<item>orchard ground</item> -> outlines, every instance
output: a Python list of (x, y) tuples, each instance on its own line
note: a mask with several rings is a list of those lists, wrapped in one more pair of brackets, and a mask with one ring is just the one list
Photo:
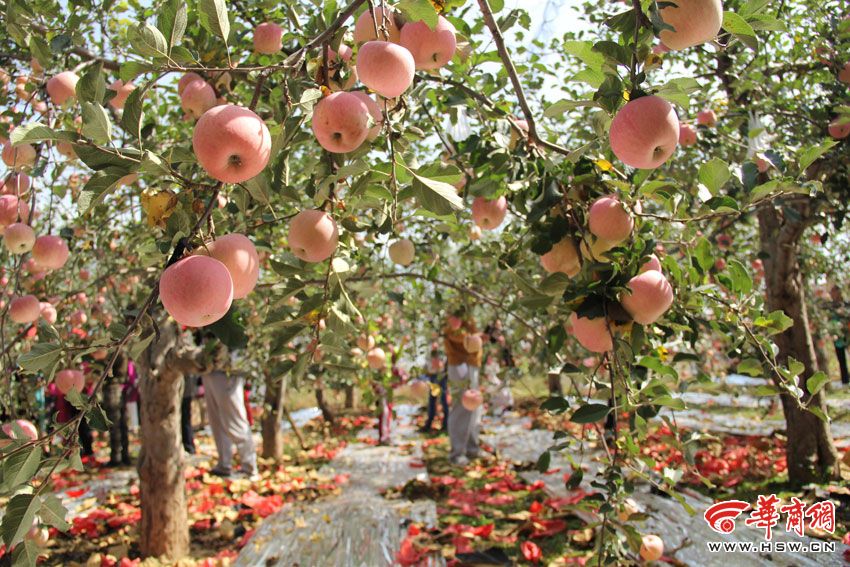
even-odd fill
[[(374, 412), (356, 400), (359, 409), (343, 410), (344, 396), (330, 395), (330, 404), (338, 411), (336, 427), (326, 426), (312, 396), (294, 395), (286, 402), (306, 444), (302, 449), (288, 422), (281, 424), (287, 442), (282, 461), (261, 460), (260, 480), (221, 480), (207, 473), (216, 456), (208, 430), (199, 432), (198, 455), (190, 457), (186, 472), (191, 539), (190, 558), (179, 565), (282, 564), (297, 560), (305, 565), (329, 552), (315, 553), (330, 538), (347, 551), (335, 551), (334, 561), (379, 561), (372, 546), (379, 542), (395, 559), (385, 564), (415, 565), (422, 562), (460, 564), (583, 564), (597, 544), (592, 526), (601, 503), (591, 485), (574, 479), (574, 458), (588, 477), (601, 463), (600, 429), (590, 429), (579, 458), (576, 446), (554, 459), (542, 474), (537, 471), (537, 449), (546, 447), (551, 431), (580, 426), (538, 408), (547, 395), (547, 379), (530, 376), (514, 383), (515, 411), (486, 418), (483, 435), (487, 453), (482, 460), (459, 469), (447, 461), (447, 439), (436, 431), (423, 435), (417, 431), (424, 421), (421, 401), (405, 386), (396, 391), (395, 445), (386, 453), (369, 452), (366, 459), (381, 470), (380, 492), (374, 500), (360, 495), (358, 483), (374, 482), (364, 470), (350, 462), (360, 450), (376, 451)], [(754, 501), (759, 494), (773, 493), (785, 498), (802, 494), (786, 485), (781, 412), (774, 402), (752, 395), (760, 381), (733, 376), (729, 382), (719, 381), (688, 393), (690, 409), (674, 414), (683, 436), (694, 430), (705, 434), (690, 447), (697, 456), (692, 466), (665, 440), (672, 432), (657, 421), (643, 453), (657, 461), (655, 476), (670, 468), (684, 471), (678, 486), (695, 505), (722, 499)], [(85, 471), (54, 474), (51, 487), (70, 509), (71, 532), (62, 534), (53, 529), (42, 553), (46, 564), (103, 566), (160, 565), (159, 559), (139, 560), (137, 524), (139, 516), (138, 479), (134, 468), (107, 468), (108, 449), (102, 435), (96, 442), (97, 457), (85, 461)], [(703, 549), (709, 535), (698, 508), (694, 517), (661, 491), (639, 492), (634, 511), (637, 526), (648, 524), (668, 545), (662, 561), (684, 565), (714, 565), (712, 556)], [(850, 529), (848, 508), (838, 507), (836, 533), (810, 532), (806, 536), (837, 542), (838, 553), (830, 557), (798, 554), (777, 557), (780, 565), (842, 564), (841, 555), (850, 548), (839, 543)], [(850, 391), (834, 385), (836, 443), (850, 461)], [(850, 497), (845, 485), (821, 486), (802, 495), (808, 501), (827, 497), (845, 501)], [(350, 526), (363, 506), (376, 524), (365, 530)], [(745, 535), (757, 542), (760, 532), (740, 526)], [(131, 444), (134, 457), (139, 447), (135, 436)]]

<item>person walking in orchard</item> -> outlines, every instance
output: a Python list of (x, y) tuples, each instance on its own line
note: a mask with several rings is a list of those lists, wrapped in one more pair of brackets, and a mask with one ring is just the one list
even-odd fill
[[(463, 393), (468, 389), (479, 389), (479, 374), (482, 357), (480, 341), (474, 320), (469, 316), (464, 308), (459, 308), (449, 316), (444, 330), (445, 348), (448, 367), (448, 383), (452, 398), (452, 404), (449, 412), (448, 427), (451, 447), (450, 460), (453, 464), (464, 465), (471, 459), (477, 458), (479, 454), (478, 438), (480, 423), (481, 408), (470, 411), (462, 404)], [(474, 337), (479, 341), (469, 340)]]
[(431, 347), (427, 378), (430, 383), (438, 386), (440, 391), (436, 396), (433, 390), (429, 391), (427, 420), (421, 430), (423, 432), (430, 432), (437, 413), (437, 406), (438, 396), (443, 410), (442, 419), (440, 430), (444, 432), (447, 431), (448, 413), (449, 415), (448, 403), (447, 378), (443, 360), (440, 356), (438, 345), (436, 341)]
[(209, 337), (207, 341), (212, 341), (207, 349), (210, 362), (202, 376), (208, 416), (219, 459), (218, 464), (209, 472), (218, 476), (231, 476), (232, 472), (233, 449), (235, 445), (240, 457), (240, 472), (249, 477), (254, 477), (257, 473), (257, 457), (251, 429), (247, 419), (244, 397), (244, 377), (232, 371), (227, 347), (217, 339)]

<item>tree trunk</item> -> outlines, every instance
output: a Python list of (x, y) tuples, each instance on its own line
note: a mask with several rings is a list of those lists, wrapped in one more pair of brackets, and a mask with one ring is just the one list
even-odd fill
[(344, 404), (345, 409), (354, 409), (355, 394), (355, 390), (353, 385), (350, 384), (345, 386), (345, 406)]
[(140, 418), (142, 446), (138, 466), (142, 517), (140, 529), (140, 550), (144, 557), (166, 557), (177, 559), (187, 555), (189, 548), (189, 534), (185, 492), (183, 452), (180, 423), (180, 409), (185, 372), (189, 361), (179, 358), (178, 350), (181, 346), (181, 339), (173, 322), (162, 322), (159, 327), (160, 335), (159, 340), (151, 344), (138, 361), (140, 380)]
[(279, 459), (283, 452), (284, 438), (281, 428), (283, 416), (283, 407), (288, 378), (288, 374), (278, 378), (266, 376), (266, 387), (263, 416), (261, 422), (262, 438), (263, 442), (262, 455), (265, 458)]
[[(793, 320), (793, 326), (773, 338), (780, 352), (777, 357), (780, 364), (787, 365), (789, 357), (801, 362), (805, 368), (798, 380), (799, 387), (806, 393), (805, 380), (817, 371), (816, 355), (809, 325), (802, 274), (799, 263), (799, 243), (811, 214), (808, 201), (783, 202), (784, 209), (772, 206), (762, 207), (758, 212), (761, 251), (766, 254), (765, 266), (766, 304), (769, 311), (780, 310)], [(812, 413), (799, 407), (797, 401), (787, 394), (780, 394), (787, 427), (787, 445), (786, 449), (789, 479), (794, 484), (806, 484), (834, 474), (838, 456), (832, 438), (830, 426)], [(803, 395), (801, 401), (826, 413), (826, 405), (821, 391), (815, 396)]]
[(315, 395), (318, 407), (320, 408), (324, 420), (329, 424), (333, 424), (335, 417), (333, 412), (324, 399), (324, 392), (322, 382), (317, 382), (315, 389)]
[(549, 372), (547, 375), (547, 384), (550, 397), (563, 397), (563, 389), (560, 372)]

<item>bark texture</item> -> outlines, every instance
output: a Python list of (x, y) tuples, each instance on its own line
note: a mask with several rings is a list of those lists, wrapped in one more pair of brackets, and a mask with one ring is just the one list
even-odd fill
[(267, 374), (266, 379), (266, 388), (264, 400), (264, 410), (261, 422), (262, 440), (262, 456), (266, 458), (277, 459), (283, 454), (284, 438), (281, 428), (287, 383), (287, 374), (277, 379)]
[[(766, 304), (770, 311), (781, 310), (794, 321), (792, 327), (773, 337), (779, 349), (778, 360), (783, 366), (792, 357), (802, 363), (805, 369), (799, 379), (799, 386), (805, 392), (805, 381), (818, 370), (817, 359), (809, 323), (803, 276), (799, 261), (800, 240), (811, 217), (811, 204), (806, 199), (761, 208), (758, 214), (761, 250), (766, 254), (765, 263)], [(830, 426), (812, 413), (800, 407), (791, 396), (783, 393), (780, 397), (786, 421), (788, 471), (790, 481), (795, 484), (805, 484), (836, 474), (838, 455), (833, 442)], [(814, 396), (804, 395), (803, 401), (827, 414), (822, 391)]]
[(142, 445), (138, 466), (142, 516), (140, 528), (140, 551), (144, 557), (165, 557), (177, 560), (189, 553), (189, 536), (184, 476), (184, 464), (180, 422), (184, 372), (198, 369), (191, 357), (193, 353), (187, 350), (173, 322), (162, 321), (159, 327), (160, 334), (138, 360), (140, 396), (140, 420)]

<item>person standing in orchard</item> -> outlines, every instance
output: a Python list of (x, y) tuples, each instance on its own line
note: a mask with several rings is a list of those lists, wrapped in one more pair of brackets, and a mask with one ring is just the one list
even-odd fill
[(247, 419), (244, 397), (244, 377), (232, 371), (227, 347), (217, 339), (209, 337), (206, 350), (211, 360), (202, 376), (210, 426), (212, 430), (219, 459), (218, 463), (210, 472), (215, 475), (227, 477), (232, 475), (233, 449), (235, 445), (240, 457), (240, 472), (249, 477), (257, 475), (257, 457), (251, 429)]
[(439, 352), (438, 343), (434, 342), (431, 346), (430, 359), (428, 365), (428, 371), (427, 378), (430, 383), (435, 385), (439, 388), (439, 392), (436, 396), (433, 389), (429, 391), (427, 417), (426, 421), (421, 431), (426, 433), (430, 432), (437, 412), (437, 403), (438, 397), (443, 410), (440, 430), (443, 432), (447, 431), (448, 413), (449, 415), (448, 403), (447, 378), (444, 361), (442, 359)]
[(482, 360), (481, 343), (474, 320), (467, 313), (466, 309), (462, 307), (453, 312), (448, 318), (444, 331), (445, 346), (448, 368), (448, 383), (452, 398), (452, 404), (449, 412), (448, 427), (451, 447), (450, 460), (453, 464), (464, 465), (471, 459), (477, 458), (479, 454), (478, 438), (480, 423), (480, 406), (470, 410), (463, 402), (464, 394), (469, 390), (477, 390), (479, 386), (479, 373)]

